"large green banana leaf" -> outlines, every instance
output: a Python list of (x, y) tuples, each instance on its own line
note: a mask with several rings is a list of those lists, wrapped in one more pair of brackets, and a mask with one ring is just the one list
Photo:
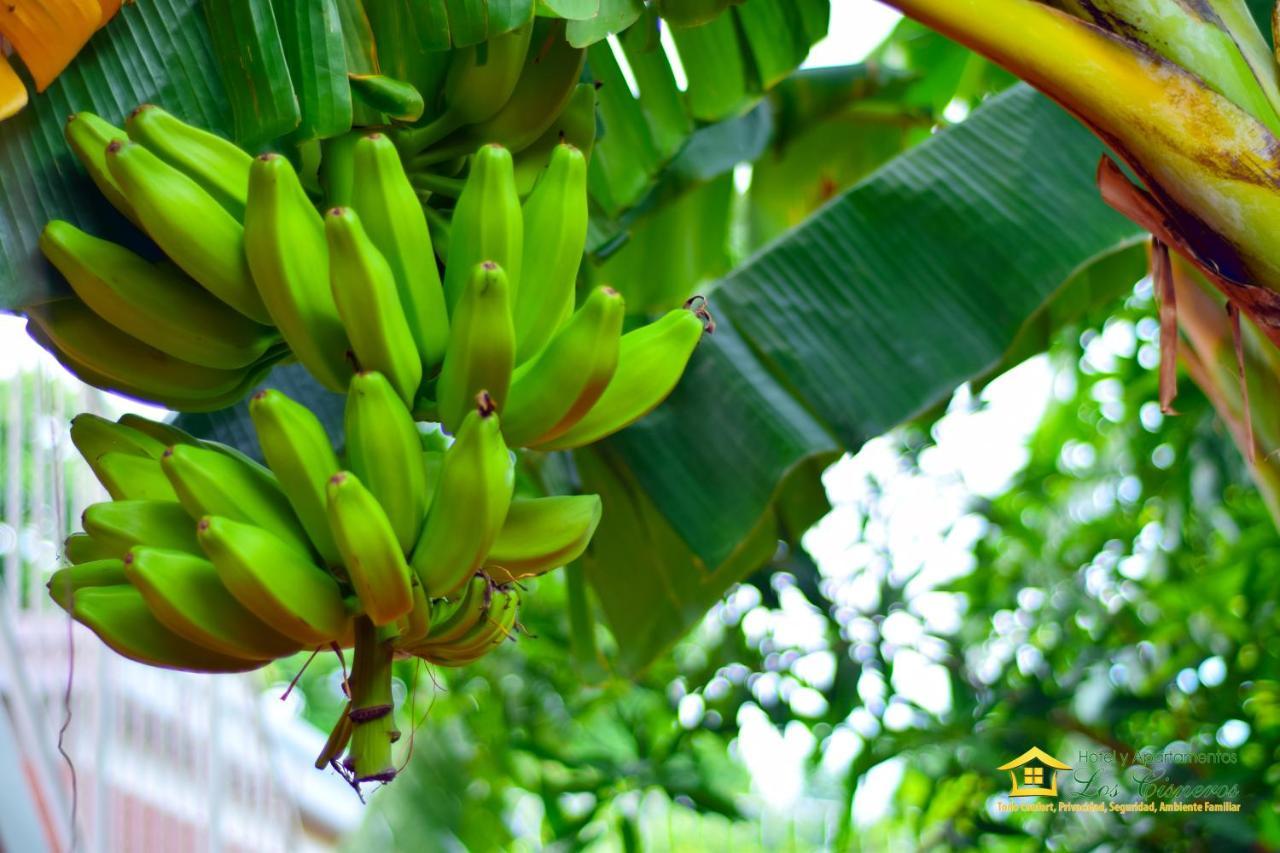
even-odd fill
[[(729, 274), (710, 297), (721, 328), (702, 347), (668, 406), (578, 459), (585, 484), (604, 494), (605, 511), (587, 574), (618, 640), (623, 671), (641, 669), (699, 619), (707, 604), (769, 559), (786, 530), (783, 490), (804, 496), (804, 485), (785, 476), (842, 449), (848, 450), (937, 404), (964, 381), (985, 375), (1014, 351), (1024, 354), (1051, 304), (1063, 320), (1081, 291), (1079, 272), (1135, 244), (1139, 229), (1100, 202), (1092, 178), (1101, 145), (1057, 107), (1022, 85), (987, 101), (967, 120), (899, 156)], [(1129, 253), (1125, 276), (1137, 271)], [(1077, 309), (1096, 301), (1077, 298)]]

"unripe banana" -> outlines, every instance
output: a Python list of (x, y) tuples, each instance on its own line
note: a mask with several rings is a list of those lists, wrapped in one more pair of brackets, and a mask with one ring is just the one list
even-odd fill
[(518, 598), (513, 591), (499, 589), (493, 595), (492, 602), (472, 628), (450, 641), (429, 640), (414, 649), (414, 654), (430, 662), (446, 666), (462, 666), (476, 661), (491, 651), (512, 635), (515, 627), (518, 609)]
[(598, 495), (577, 495), (513, 500), (501, 530), (485, 560), (484, 570), (497, 584), (507, 584), (537, 576), (569, 563), (581, 556), (593, 536), (602, 514), (602, 503)]
[(128, 141), (127, 133), (92, 113), (84, 111), (70, 115), (64, 129), (65, 138), (73, 152), (97, 187), (112, 205), (136, 225), (142, 226), (133, 208), (108, 168), (106, 160), (106, 148), (110, 143)]
[(248, 671), (262, 667), (267, 660), (252, 660), (224, 655), (189, 641), (164, 627), (150, 611), (138, 590), (128, 585), (87, 588), (79, 591), (74, 598), (73, 617), (91, 629), (106, 645), (125, 657), (155, 667), (206, 673)]
[(249, 203), (245, 216), (244, 246), (249, 266), (265, 307), (299, 361), (329, 390), (344, 392), (352, 372), (349, 357), (351, 346), (337, 308), (330, 284), (328, 250), (322, 217), (317, 213), (288, 160), (276, 154), (265, 154), (255, 159), (250, 169)]
[(312, 551), (309, 538), (291, 507), (275, 475), (267, 470), (213, 449), (183, 444), (168, 448), (161, 460), (162, 467), (178, 495), (182, 506), (193, 519), (215, 515), (260, 526), (297, 551), (302, 558), (309, 559)]
[(160, 448), (153, 453), (147, 453), (158, 460), (168, 447), (184, 444), (203, 446), (203, 442), (170, 422), (154, 420), (133, 412), (126, 412), (119, 417), (116, 423), (120, 426), (144, 435)]
[(400, 619), (398, 624), (399, 632), (396, 642), (398, 648), (407, 649), (425, 640), (430, 631), (432, 610), (431, 605), (422, 586), (415, 578), (412, 584), (413, 606), (409, 613)]
[(108, 559), (119, 559), (121, 554), (118, 550), (94, 539), (86, 533), (73, 533), (64, 540), (63, 558), (72, 565), (78, 565)]
[(108, 452), (119, 452), (158, 459), (167, 445), (125, 423), (117, 423), (90, 413), (81, 413), (71, 419), (70, 436), (73, 444), (86, 461), (97, 458)]
[(429, 493), (425, 466), (411, 463), (421, 455), (421, 441), (414, 418), (387, 379), (378, 372), (359, 373), (352, 381), (345, 410), (346, 455), (351, 469), (385, 511), (403, 554), (412, 549), (426, 517)]
[(130, 139), (143, 145), (168, 164), (191, 178), (237, 220), (243, 221), (245, 213), (251, 156), (230, 141), (210, 132), (186, 123), (164, 110), (151, 104), (143, 104), (130, 113), (126, 121), (126, 130)]
[(146, 401), (185, 411), (204, 411), (223, 408), (239, 399), (281, 355), (272, 350), (248, 369), (226, 370), (200, 366), (170, 356), (129, 336), (95, 314), (78, 298), (66, 298), (27, 307), (28, 333), (72, 372), (88, 384)]
[(248, 407), (264, 457), (311, 541), (327, 565), (341, 565), (341, 556), (333, 540), (328, 523), (326, 489), (327, 482), (341, 467), (324, 427), (310, 410), (276, 390), (268, 389), (255, 394)]
[(412, 565), (430, 598), (451, 597), (462, 588), (481, 565), (500, 530), (510, 504), (514, 483), (513, 461), (501, 436), (499, 418), (483, 394), (480, 408), (468, 415), (457, 432), (456, 440), (446, 454), (432, 504), (421, 536), (412, 553)]
[(134, 547), (124, 557), (124, 571), (129, 581), (141, 594), (151, 612), (162, 625), (195, 644), (222, 654), (245, 659), (273, 659), (299, 651), (300, 644), (277, 632), (238, 602), (225, 588), (214, 565), (202, 557), (181, 552), (145, 547)]
[(224, 586), (241, 604), (278, 632), (308, 647), (319, 646), (344, 639), (350, 632), (350, 617), (336, 581), (325, 571), (268, 531), (254, 525), (211, 516), (201, 519), (197, 526), (200, 545), (213, 563)]
[(51, 599), (64, 610), (69, 610), (74, 597), (81, 589), (129, 584), (121, 559), (99, 559), (93, 561), (81, 563), (57, 570), (50, 577), (47, 586)]
[(361, 369), (384, 374), (408, 406), (412, 407), (422, 378), (422, 362), (402, 306), (392, 270), (366, 233), (356, 213), (351, 208), (332, 208), (325, 217), (327, 241), (330, 255), (330, 279), (332, 292)]
[(534, 143), (554, 122), (569, 101), (579, 80), (586, 56), (586, 50), (570, 45), (565, 36), (565, 24), (562, 20), (540, 19), (536, 25), (532, 42), (515, 88), (503, 107), (489, 118), (459, 130), (445, 139), (430, 153), (433, 161), (437, 162), (471, 153), (481, 143), (499, 143), (516, 153)]
[(436, 397), (441, 422), (446, 430), (456, 431), (463, 419), (474, 407), (477, 393), (486, 391), (499, 411), (503, 408), (511, 382), (515, 345), (507, 276), (502, 268), (490, 261), (477, 265), (453, 313), (452, 331), (437, 384)]
[(136, 545), (141, 545), (196, 553), (200, 552), (193, 520), (177, 503), (164, 501), (128, 500), (97, 503), (87, 508), (82, 515), (82, 528), (105, 550), (119, 558)]
[(476, 265), (489, 260), (497, 264), (506, 272), (512, 299), (518, 299), (523, 249), (523, 218), (515, 185), (512, 159), (509, 151), (499, 145), (484, 145), (474, 156), (466, 184), (454, 210), (450, 228), (448, 262), (445, 269), (444, 289), (451, 322), (455, 315), (456, 307)]
[(599, 287), (594, 290), (583, 305), (540, 354), (515, 372), (507, 402), (501, 410), (504, 436), (510, 447), (537, 445), (553, 440), (574, 426), (594, 407), (610, 383), (618, 364), (625, 307), (620, 295), (609, 287)]
[(742, 2), (742, 0), (655, 0), (655, 6), (659, 15), (674, 27), (686, 28), (700, 26), (713, 20), (725, 11), (731, 4)]
[(444, 86), (445, 112), (424, 127), (404, 132), (398, 140), (399, 147), (411, 154), (419, 152), (442, 139), (457, 128), (483, 121), (495, 115), (510, 99), (520, 77), (530, 45), (534, 26), (530, 23), (493, 38), (484, 43), (455, 50), (451, 59)]
[(346, 206), (352, 204), (354, 176), (354, 149), (356, 142), (367, 132), (362, 129), (356, 129), (344, 134), (322, 141), (322, 156), (319, 173), (320, 182), (324, 192), (325, 207)]
[(598, 401), (584, 417), (557, 438), (538, 445), (541, 450), (569, 449), (589, 444), (620, 430), (647, 414), (667, 397), (678, 382), (704, 331), (705, 314), (682, 308), (672, 310), (655, 322), (624, 335), (620, 345), (617, 368), (611, 381)]
[(424, 508), (424, 518), (434, 500), (435, 493), (440, 477), (445, 455), (444, 450), (424, 450), (422, 456), (427, 498)]
[(170, 259), (215, 296), (249, 318), (268, 325), (271, 319), (254, 285), (245, 256), (243, 226), (198, 184), (142, 146), (135, 143), (113, 142), (108, 146), (106, 160), (113, 176), (133, 207), (145, 230)]
[(538, 178), (547, 167), (553, 152), (561, 144), (571, 145), (579, 150), (589, 162), (594, 145), (597, 129), (596, 107), (597, 103), (596, 86), (591, 83), (580, 83), (575, 87), (569, 101), (548, 130), (538, 140), (514, 156), (514, 165), (517, 190), (521, 197), (527, 196), (532, 190)]
[(371, 240), (391, 267), (404, 313), (426, 370), (431, 370), (442, 360), (449, 335), (449, 323), (442, 285), (423, 208), (405, 173), (396, 147), (384, 134), (373, 133), (356, 142), (354, 154), (353, 206)]
[(96, 458), (86, 460), (100, 482), (114, 500), (151, 500), (177, 502), (178, 496), (163, 471), (159, 461), (148, 457), (119, 452), (109, 452)]
[(576, 277), (585, 250), (588, 220), (587, 197), (587, 163), (582, 151), (562, 143), (555, 148), (548, 165), (523, 207), (524, 234), (521, 284), (513, 308), (517, 344), (516, 363), (521, 364), (540, 352), (558, 328), (566, 322), (573, 311)]
[(476, 574), (469, 579), (456, 601), (438, 600), (432, 603), (431, 625), (426, 642), (440, 645), (449, 643), (464, 635), (481, 623), (493, 600), (494, 586), (484, 575)]
[(164, 265), (153, 265), (122, 246), (91, 236), (65, 220), (53, 220), (46, 225), (40, 237), (40, 249), (69, 282), (75, 293), (93, 312), (123, 332), (171, 356), (201, 366), (232, 370), (245, 367), (259, 360), (279, 338), (273, 330), (252, 321), (224, 304), (183, 274)]
[(396, 121), (405, 122), (414, 122), (421, 118), (425, 108), (423, 96), (411, 83), (388, 76), (377, 74), (361, 74), (349, 73), (348, 77), (353, 95), (366, 105)]
[(414, 605), (410, 570), (389, 519), (376, 498), (361, 483), (357, 477), (349, 472), (338, 472), (329, 482), (327, 493), (329, 520), (334, 539), (342, 556), (351, 582), (366, 613), (376, 626), (388, 625), (408, 614)]

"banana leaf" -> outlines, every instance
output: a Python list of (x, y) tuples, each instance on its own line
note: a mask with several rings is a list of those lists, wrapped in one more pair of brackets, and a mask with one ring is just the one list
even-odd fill
[[(763, 542), (783, 507), (788, 475), (821, 462), (937, 405), (959, 384), (987, 373), (1013, 352), (1025, 353), (1026, 336), (1065, 283), (1139, 239), (1138, 227), (1104, 207), (1093, 184), (1093, 164), (1102, 146), (1063, 111), (1022, 84), (985, 102), (968, 120), (895, 158), (725, 277), (710, 297), (720, 328), (703, 344), (668, 405), (578, 460), (585, 482), (605, 491), (605, 517), (591, 550), (599, 568), (587, 572), (618, 642), (623, 670), (634, 673), (696, 622), (703, 606), (766, 562), (774, 551)], [(643, 618), (633, 612), (639, 601), (662, 601), (663, 613)], [(648, 555), (668, 554), (677, 584)]]
[(225, 135), (231, 134), (232, 120), (229, 102), (212, 52), (204, 13), (198, 0), (148, 0), (144, 3), (126, 5), (110, 24), (95, 36), (61, 76), (23, 112), (0, 125), (0, 307), (11, 310), (67, 294), (67, 287), (39, 254), (37, 242), (45, 221), (64, 218), (99, 236), (136, 245), (139, 237), (132, 227), (100, 196), (63, 141), (62, 127), (69, 113), (89, 109), (118, 124), (137, 104), (157, 102), (176, 115)]

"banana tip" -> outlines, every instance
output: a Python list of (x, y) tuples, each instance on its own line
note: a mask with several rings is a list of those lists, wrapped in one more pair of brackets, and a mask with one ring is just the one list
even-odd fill
[(197, 533), (203, 533), (207, 532), (211, 524), (211, 520), (209, 516), (203, 516), (197, 523)]
[(281, 156), (273, 152), (265, 152), (259, 155), (258, 155), (257, 159), (264, 162), (269, 162)]
[(339, 485), (345, 482), (348, 477), (348, 473), (344, 471), (340, 471), (331, 476), (328, 483), (335, 485)]
[(128, 119), (133, 119), (142, 113), (148, 110), (155, 109), (154, 105), (148, 103), (144, 103), (135, 107), (128, 115)]
[(115, 154), (121, 150), (123, 146), (123, 142), (120, 140), (112, 140), (107, 146), (105, 151), (109, 154)]
[(169, 446), (165, 448), (162, 454), (162, 458), (171, 458), (174, 454), (175, 446)]
[(482, 418), (487, 418), (496, 412), (496, 404), (491, 395), (486, 390), (482, 390), (476, 396), (477, 411)]

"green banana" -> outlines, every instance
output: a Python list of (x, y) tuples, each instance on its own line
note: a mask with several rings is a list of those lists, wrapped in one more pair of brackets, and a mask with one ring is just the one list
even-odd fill
[(129, 336), (95, 314), (77, 298), (66, 298), (27, 307), (29, 334), (70, 370), (88, 384), (173, 408), (192, 411), (222, 408), (241, 397), (263, 372), (262, 368), (280, 357), (270, 352), (251, 367), (237, 370), (226, 370), (200, 366), (170, 356)]
[(320, 183), (324, 194), (324, 202), (327, 207), (344, 206), (350, 205), (353, 197), (354, 171), (354, 145), (365, 133), (365, 129), (356, 129), (344, 134), (322, 141), (322, 156), (319, 172)]
[(412, 611), (414, 600), (411, 587), (411, 573), (390, 521), (373, 494), (351, 472), (339, 472), (330, 479), (327, 489), (327, 506), (329, 520), (334, 539), (342, 556), (349, 577), (367, 616), (378, 626), (391, 624)]
[(548, 166), (523, 206), (523, 240), (522, 280), (513, 305), (513, 315), (517, 342), (516, 363), (521, 364), (540, 352), (558, 328), (566, 322), (573, 310), (576, 279), (586, 245), (588, 219), (587, 198), (587, 164), (582, 152), (567, 144), (556, 145)]
[(99, 559), (74, 565), (55, 571), (50, 577), (47, 586), (51, 599), (64, 610), (69, 610), (75, 595), (82, 589), (129, 584), (122, 560), (118, 559)]
[(254, 322), (227, 306), (180, 272), (161, 265), (153, 265), (122, 246), (94, 237), (66, 221), (54, 219), (45, 226), (40, 238), (41, 251), (65, 277), (78, 297), (96, 314), (126, 334), (177, 359), (207, 367), (232, 370), (254, 364), (280, 339), (272, 329)]
[(207, 515), (196, 525), (200, 545), (213, 563), (224, 586), (245, 607), (278, 632), (306, 646), (313, 647), (344, 639), (350, 632), (350, 617), (337, 582), (326, 572), (270, 532), (254, 525)]
[(430, 152), (433, 163), (471, 153), (481, 143), (499, 143), (516, 153), (534, 143), (552, 125), (567, 105), (579, 80), (586, 59), (586, 50), (570, 45), (565, 35), (565, 21), (543, 18), (535, 24), (531, 48), (526, 52), (525, 62), (514, 90), (502, 108), (487, 119), (462, 128), (443, 140)]
[(438, 645), (447, 644), (466, 634), (483, 621), (492, 601), (494, 586), (484, 575), (476, 574), (469, 579), (461, 594), (456, 601), (437, 600), (432, 603), (431, 626), (426, 641)]
[(88, 588), (78, 591), (74, 598), (73, 617), (88, 627), (108, 646), (123, 656), (141, 663), (161, 668), (211, 673), (248, 671), (262, 667), (267, 661), (263, 659), (253, 660), (230, 656), (213, 651), (183, 638), (163, 626), (149, 610), (140, 592), (128, 585)]
[(730, 5), (743, 2), (743, 0), (654, 0), (657, 13), (672, 26), (684, 28), (700, 26), (713, 20), (728, 9)]
[(487, 260), (498, 264), (506, 272), (512, 299), (517, 299), (523, 250), (523, 220), (515, 185), (511, 153), (499, 145), (484, 145), (475, 154), (466, 184), (454, 210), (449, 237), (449, 255), (445, 270), (444, 291), (451, 320), (475, 266)]
[(361, 138), (354, 147), (354, 167), (353, 206), (369, 236), (392, 270), (402, 306), (425, 370), (430, 371), (442, 361), (449, 334), (449, 323), (441, 281), (423, 208), (404, 171), (397, 149), (384, 134), (374, 133)]
[(313, 206), (288, 159), (271, 153), (254, 159), (249, 176), (249, 203), (245, 217), (244, 247), (250, 269), (264, 305), (299, 361), (329, 390), (344, 392), (352, 372), (348, 354), (351, 347), (330, 288), (329, 257), (323, 220)]
[(602, 502), (598, 495), (578, 495), (513, 500), (502, 528), (485, 560), (484, 569), (495, 583), (505, 584), (540, 575), (577, 559), (587, 547), (602, 515)]
[(113, 176), (129, 200), (145, 230), (170, 259), (215, 296), (249, 318), (267, 325), (271, 319), (256, 289), (245, 258), (243, 226), (198, 184), (140, 144), (113, 142), (107, 148), (106, 160)]
[(446, 107), (443, 113), (425, 126), (402, 132), (397, 141), (398, 145), (409, 154), (417, 154), (461, 127), (485, 121), (498, 113), (509, 100), (518, 83), (529, 50), (534, 26), (530, 23), (491, 39), (484, 43), (455, 50), (451, 58), (443, 89)]
[(435, 490), (438, 483), (445, 456), (445, 451), (424, 450), (422, 456), (427, 498), (424, 507), (424, 519), (434, 499)]
[(181, 504), (194, 520), (211, 514), (253, 524), (268, 531), (307, 559), (312, 551), (309, 539), (274, 474), (266, 469), (211, 448), (183, 444), (170, 447), (161, 458), (162, 467), (178, 495)]
[(186, 123), (164, 110), (151, 104), (142, 104), (128, 115), (125, 128), (130, 139), (145, 146), (162, 160), (192, 179), (236, 219), (242, 221), (245, 214), (251, 156), (230, 141), (210, 132)]
[(119, 417), (116, 424), (145, 436), (159, 448), (156, 452), (147, 454), (159, 459), (168, 447), (184, 444), (203, 446), (201, 441), (172, 423), (153, 420), (132, 412), (127, 412)]
[(250, 401), (249, 410), (265, 460), (277, 478), (285, 495), (315, 548), (327, 565), (341, 565), (341, 557), (330, 531), (327, 515), (326, 483), (341, 467), (324, 427), (310, 410), (276, 390), (268, 389), (256, 394)]
[(278, 633), (238, 602), (223, 585), (214, 565), (204, 558), (182, 552), (136, 546), (124, 557), (124, 571), (129, 581), (141, 594), (151, 612), (163, 626), (193, 643), (221, 654), (244, 659), (273, 659), (299, 651), (300, 644)]
[(408, 406), (412, 406), (422, 379), (422, 360), (416, 348), (411, 329), (400, 300), (393, 271), (366, 233), (357, 214), (351, 208), (332, 208), (325, 217), (326, 233), (330, 256), (330, 280), (332, 292), (361, 369), (384, 374)]
[(346, 403), (345, 416), (346, 452), (351, 470), (369, 490), (386, 513), (402, 552), (408, 552), (416, 541), (427, 512), (429, 496), (425, 465), (405, 464), (421, 455), (421, 440), (414, 418), (387, 379), (378, 372), (359, 373), (352, 381)]
[(90, 413), (81, 413), (71, 419), (70, 436), (73, 444), (86, 461), (95, 459), (108, 452), (120, 452), (158, 459), (167, 445), (127, 424), (114, 422)]
[(107, 559), (118, 559), (122, 552), (93, 538), (87, 534), (82, 532), (72, 534), (64, 540), (63, 558), (73, 566)]
[(553, 152), (561, 144), (571, 145), (580, 151), (589, 162), (594, 145), (597, 129), (596, 108), (597, 104), (596, 87), (590, 83), (579, 83), (574, 89), (568, 102), (551, 127), (546, 130), (541, 137), (514, 156), (514, 168), (517, 189), (521, 197), (527, 196), (533, 189), (538, 178), (547, 167)]
[(446, 430), (455, 431), (474, 404), (477, 394), (486, 390), (500, 412), (503, 408), (511, 382), (514, 360), (515, 344), (507, 276), (501, 267), (490, 261), (477, 265), (453, 313), (452, 330), (437, 384), (436, 396), (441, 422)]
[(610, 384), (618, 365), (625, 308), (622, 297), (613, 289), (601, 286), (595, 289), (584, 304), (538, 356), (515, 371), (508, 399), (501, 411), (504, 436), (510, 447), (538, 445), (552, 440), (572, 428), (596, 405)]
[(158, 460), (149, 457), (120, 452), (109, 452), (96, 458), (86, 460), (100, 482), (114, 500), (151, 500), (176, 502), (179, 498), (166, 477)]
[(424, 115), (425, 103), (422, 95), (412, 83), (384, 75), (348, 73), (352, 94), (367, 106), (399, 122), (415, 122)]
[(430, 662), (448, 666), (459, 666), (471, 663), (487, 654), (511, 636), (515, 627), (518, 610), (518, 598), (514, 592), (500, 588), (493, 594), (492, 601), (472, 627), (452, 640), (444, 641), (430, 639), (414, 648), (413, 653)]
[(121, 559), (134, 546), (141, 545), (197, 553), (201, 550), (196, 537), (195, 524), (179, 504), (167, 501), (123, 500), (92, 504), (82, 515), (82, 528), (102, 549)]
[(398, 623), (399, 635), (396, 640), (397, 647), (403, 649), (411, 647), (425, 640), (429, 633), (431, 625), (432, 607), (423, 587), (415, 578), (412, 584), (413, 606), (407, 615), (401, 618)]
[(480, 407), (468, 415), (457, 432), (456, 439), (445, 456), (434, 498), (421, 535), (412, 553), (412, 565), (430, 598), (450, 597), (458, 592), (481, 565), (501, 528), (511, 501), (514, 484), (514, 470), (511, 456), (501, 437), (499, 418), (484, 394)]
[(128, 136), (124, 131), (90, 112), (82, 111), (69, 116), (63, 132), (69, 146), (94, 183), (112, 205), (138, 227), (142, 226), (132, 206), (107, 166), (105, 152), (109, 143), (128, 141)]
[(616, 371), (599, 400), (579, 421), (555, 438), (535, 446), (542, 450), (569, 449), (589, 444), (620, 430), (647, 414), (667, 397), (678, 382), (704, 331), (711, 325), (704, 312), (680, 308), (671, 311), (658, 320), (623, 336), (621, 340)]

